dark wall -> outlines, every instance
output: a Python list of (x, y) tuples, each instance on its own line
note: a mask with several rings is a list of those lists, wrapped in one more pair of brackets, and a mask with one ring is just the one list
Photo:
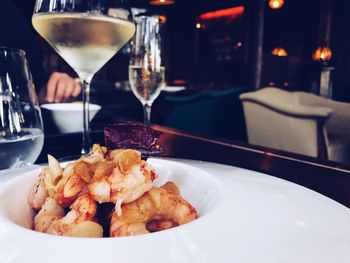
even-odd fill
[[(282, 9), (273, 10), (266, 6), (265, 11), (264, 52), (264, 64), (263, 69), (264, 85), (274, 81), (280, 84), (287, 82), (290, 89), (299, 89), (308, 90), (310, 84), (317, 75), (317, 68), (312, 60), (312, 53), (320, 42), (320, 24), (321, 4), (323, 0), (287, 0)], [(201, 65), (195, 65), (195, 55), (197, 51), (195, 22), (198, 15), (205, 12), (245, 4), (245, 1), (229, 0), (218, 0), (214, 1), (206, 0), (201, 1), (191, 0), (177, 0), (175, 5), (158, 9), (159, 12), (166, 14), (168, 18), (167, 27), (167, 55), (168, 80), (181, 79), (190, 80), (194, 77), (197, 82), (224, 81), (234, 82), (238, 79), (241, 85), (249, 81), (246, 66), (246, 61), (242, 62)], [(330, 45), (333, 51), (333, 60), (329, 63), (335, 67), (334, 76), (334, 97), (339, 100), (350, 101), (350, 80), (349, 76), (350, 68), (350, 15), (349, 17), (350, 0), (332, 0), (333, 10)], [(102, 76), (112, 81), (114, 77), (125, 78), (125, 73), (119, 70), (129, 60), (124, 55), (122, 59), (117, 57), (112, 61), (110, 66)], [(22, 11), (30, 21), (35, 0), (12, 0)], [(275, 46), (284, 46), (289, 54), (288, 58), (276, 58), (270, 55)], [(147, 0), (131, 0), (130, 4), (144, 7), (150, 7)], [(242, 31), (248, 32), (249, 27), (242, 25)], [(116, 71), (122, 73), (117, 75)]]
[(168, 71), (170, 75), (168, 75), (168, 79), (188, 79), (191, 69), (193, 61), (194, 49), (195, 27), (195, 18), (194, 14), (190, 11), (185, 9), (180, 8), (175, 10), (170, 10), (167, 14), (167, 38), (168, 64)]
[(265, 11), (265, 21), (264, 44), (264, 51), (268, 53), (271, 52), (274, 47), (281, 46), (285, 47), (289, 55), (301, 57), (305, 59), (311, 59), (312, 52), (317, 45), (320, 10), (320, 0), (310, 0), (306, 1), (300, 0), (294, 0), (290, 1), (285, 1), (285, 5), (280, 9), (274, 10), (266, 6)]
[(334, 93), (336, 99), (342, 100), (350, 102), (350, 18), (349, 14), (350, 6), (350, 1), (346, 0), (336, 0), (334, 4), (334, 11), (332, 28), (331, 35), (331, 48), (334, 50), (332, 64), (335, 68), (334, 75)]

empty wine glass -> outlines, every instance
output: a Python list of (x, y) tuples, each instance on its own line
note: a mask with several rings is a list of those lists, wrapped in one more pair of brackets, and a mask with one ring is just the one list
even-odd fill
[(0, 47), (0, 169), (13, 168), (34, 163), (42, 150), (44, 140), (42, 118), (30, 71), (28, 65), (24, 51), (10, 48)]
[(135, 30), (135, 26), (131, 19), (130, 12), (125, 8), (123, 0), (114, 0), (111, 7), (111, 1), (97, 0), (36, 0), (36, 4), (32, 21), (34, 27), (38, 32), (77, 73), (83, 85), (83, 139), (82, 154), (89, 154), (91, 150), (89, 107), (89, 97), (90, 83), (95, 73), (108, 61), (127, 43), (134, 34)]
[(159, 95), (164, 84), (165, 74), (165, 69), (162, 51), (163, 31), (163, 22), (160, 16), (139, 16), (135, 18), (136, 28), (135, 36), (131, 42), (132, 46), (131, 55), (129, 66), (129, 79), (131, 88), (135, 96), (139, 99), (143, 106), (144, 110), (144, 124), (150, 125), (151, 109), (152, 104)]

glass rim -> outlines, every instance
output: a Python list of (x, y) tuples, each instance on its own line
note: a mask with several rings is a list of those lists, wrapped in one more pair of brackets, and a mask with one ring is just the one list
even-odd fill
[(159, 20), (161, 16), (162, 15), (146, 15), (142, 14), (140, 15), (136, 15), (134, 18), (135, 22), (137, 19), (157, 19)]
[(22, 49), (9, 47), (1, 46), (0, 44), (0, 52), (3, 53), (5, 51), (13, 53), (16, 53), (22, 55), (26, 55), (26, 52)]
[[(71, 11), (57, 11), (39, 12), (34, 12), (32, 16), (33, 18), (34, 16), (36, 17), (40, 16), (44, 14), (46, 15), (49, 14), (55, 15), (66, 14), (95, 14), (94, 12), (88, 11), (75, 11), (69, 10)], [(106, 13), (100, 13), (97, 15), (111, 18), (118, 19), (130, 22), (133, 22), (133, 19), (131, 18), (120, 17)]]

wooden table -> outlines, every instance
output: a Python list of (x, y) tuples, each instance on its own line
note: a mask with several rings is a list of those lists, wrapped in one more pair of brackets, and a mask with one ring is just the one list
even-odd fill
[[(199, 160), (226, 164), (261, 172), (293, 182), (316, 191), (337, 201), (350, 208), (350, 168), (343, 164), (321, 160), (314, 158), (269, 149), (262, 147), (249, 145), (239, 142), (231, 142), (213, 139), (183, 132), (165, 127), (154, 125), (153, 128), (163, 133), (159, 140), (164, 149), (162, 156), (167, 157), (181, 158)], [(81, 145), (81, 134), (70, 134), (68, 135), (55, 135), (46, 137), (43, 151), (38, 160), (39, 163), (46, 161), (46, 154), (49, 153), (59, 158), (63, 158), (70, 155), (79, 154)], [(103, 144), (103, 131), (97, 131), (92, 134), (93, 142)]]

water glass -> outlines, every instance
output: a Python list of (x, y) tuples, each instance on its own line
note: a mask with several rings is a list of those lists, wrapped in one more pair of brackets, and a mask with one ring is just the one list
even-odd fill
[(37, 97), (35, 92), (32, 78), (26, 58), (25, 52), (21, 50), (3, 47), (0, 47), (0, 169), (15, 168), (34, 163), (42, 150), (44, 140), (42, 119)]

